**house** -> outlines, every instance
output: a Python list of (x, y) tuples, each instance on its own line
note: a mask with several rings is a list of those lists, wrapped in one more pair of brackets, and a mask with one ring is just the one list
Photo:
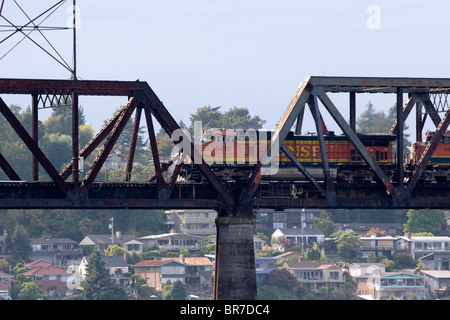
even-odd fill
[(188, 210), (178, 209), (176, 210), (169, 210), (165, 211), (166, 217), (166, 225), (169, 231), (170, 230), (174, 229), (176, 233), (180, 233), (204, 237), (211, 235), (216, 233), (215, 224), (215, 220), (217, 216), (217, 212), (214, 210), (200, 210), (202, 209)]
[[(254, 236), (253, 235), (253, 240), (254, 252), (262, 251), (264, 246), (266, 245), (266, 242)], [(216, 242), (216, 236), (209, 238), (206, 244), (215, 244)]]
[(445, 214), (445, 218), (446, 224), (445, 229), (448, 231), (450, 231), (450, 211), (446, 211)]
[(301, 286), (315, 291), (323, 287), (327, 288), (329, 290), (339, 289), (342, 284), (345, 280), (343, 270), (339, 267), (329, 263), (305, 261), (301, 261), (297, 262), (285, 262), (283, 268), (288, 270), (292, 274), (293, 274)]
[(269, 273), (274, 270), (278, 269), (277, 264), (280, 259), (276, 257), (256, 257), (255, 259), (256, 281), (258, 282), (262, 282), (266, 279), (267, 279)]
[(139, 253), (143, 252), (144, 248), (144, 243), (140, 241), (135, 235), (127, 234), (123, 234), (119, 231), (117, 231), (114, 236), (111, 234), (96, 234), (86, 235), (84, 239), (79, 243), (79, 246), (98, 246), (101, 252), (105, 252), (109, 245), (118, 245), (122, 248), (129, 253), (135, 252)]
[[(111, 278), (118, 284), (124, 288), (129, 282), (129, 276), (128, 272), (129, 272), (128, 264), (126, 261), (124, 256), (102, 256), (101, 258), (105, 263), (105, 267), (108, 271)], [(88, 257), (83, 257), (78, 267), (78, 271), (82, 278), (83, 278), (87, 275)]]
[(411, 233), (407, 233), (402, 237), (404, 240), (404, 249), (411, 254), (413, 259), (418, 259), (430, 253), (450, 253), (450, 237), (446, 236), (411, 236)]
[(420, 261), (422, 261), (422, 270), (450, 270), (450, 252), (433, 252), (419, 258)]
[(354, 263), (349, 265), (349, 273), (352, 277), (356, 284), (357, 290), (357, 294), (360, 298), (368, 300), (373, 300), (375, 296), (375, 287), (373, 283), (373, 278), (385, 272), (386, 265), (381, 263)]
[(73, 262), (78, 262), (81, 258), (81, 252), (77, 247), (77, 243), (73, 240), (66, 238), (53, 238), (49, 235), (45, 235), (40, 238), (30, 238), (31, 248), (32, 246), (32, 251), (30, 254), (30, 259), (35, 260), (43, 260), (58, 265), (69, 265)]
[(143, 243), (144, 243), (146, 248), (150, 248), (156, 246), (160, 250), (172, 252), (178, 252), (184, 249), (190, 252), (198, 252), (201, 250), (203, 237), (181, 233), (176, 233), (173, 232), (169, 233), (162, 234), (156, 235), (151, 235), (138, 238)]
[(360, 250), (363, 258), (367, 258), (369, 252), (373, 252), (376, 257), (386, 256), (387, 257), (391, 257), (394, 251), (398, 250), (403, 249), (402, 242), (397, 241), (398, 237), (395, 238), (391, 236), (378, 236), (375, 234), (373, 234), (369, 237), (360, 237), (360, 240), (364, 243)]
[(32, 281), (51, 298), (61, 298), (74, 293), (72, 289), (69, 288), (68, 282), (71, 275), (67, 270), (57, 266), (53, 265), (48, 265), (41, 267), (35, 267), (31, 270), (23, 273), (24, 276), (29, 276)]
[(47, 261), (41, 260), (36, 260), (25, 264), (25, 266), (29, 267), (31, 269), (39, 268), (44, 267), (50, 266), (54, 264), (52, 263)]
[[(305, 248), (309, 246), (310, 248), (315, 242), (319, 245), (324, 244), (325, 238), (324, 234), (318, 229), (312, 228), (314, 229), (305, 229), (301, 230), (301, 229), (294, 228), (292, 229), (278, 229), (272, 234), (271, 238), (277, 238), (284, 237), (289, 240), (291, 245), (300, 245), (305, 244)], [(282, 251), (284, 249), (276, 244), (272, 246), (276, 250)]]
[(446, 298), (450, 296), (450, 270), (421, 270), (421, 273), (425, 275), (427, 285), (430, 289), (435, 297)]
[(11, 296), (11, 291), (12, 285), (11, 285), (13, 278), (14, 280), (14, 275), (8, 274), (0, 270), (0, 297), (3, 296)]
[(253, 237), (254, 250), (255, 252), (262, 251), (264, 246), (265, 246), (266, 242), (261, 239), (257, 238), (258, 237)]
[(357, 286), (357, 294), (362, 298), (370, 300), (386, 300), (392, 298), (398, 300), (409, 300), (414, 298), (414, 297), (421, 300), (426, 298), (427, 289), (425, 285), (425, 277), (421, 275), (417, 275), (409, 272), (381, 272), (382, 269), (377, 268), (373, 268), (372, 273), (368, 273), (353, 277)]
[(145, 279), (148, 285), (157, 289), (157, 290), (161, 290), (165, 282), (169, 280), (172, 282), (179, 280), (188, 285), (212, 285), (212, 281), (211, 278), (214, 264), (206, 257), (186, 257), (181, 254), (179, 258), (164, 258), (160, 260), (145, 260), (133, 265), (135, 274), (140, 274), (143, 279)]
[(107, 159), (105, 160), (104, 167), (108, 169), (119, 169), (125, 167), (126, 163), (123, 161), (123, 157), (120, 151), (119, 150), (115, 150), (117, 151), (113, 154), (108, 155)]
[(390, 297), (394, 297), (394, 299), (413, 299), (413, 296), (420, 300), (425, 299), (426, 297), (425, 277), (421, 275), (417, 275), (409, 272), (388, 272), (386, 273), (375, 276), (375, 299), (378, 300), (389, 299)]
[(6, 229), (2, 235), (0, 235), (0, 257), (4, 257), (8, 256), (7, 244), (6, 240), (8, 235), (6, 231)]
[(403, 225), (400, 223), (338, 223), (338, 230), (343, 230), (347, 232), (354, 231), (358, 235), (362, 236), (366, 235), (369, 230), (377, 228), (378, 229), (385, 230), (387, 234), (393, 237), (403, 234)]
[(285, 260), (300, 261), (300, 259), (303, 259), (303, 255), (301, 253), (292, 251), (287, 251), (289, 252), (284, 252), (280, 254), (275, 256), (278, 260)]
[(314, 229), (313, 221), (314, 217), (320, 216), (320, 209), (286, 209), (281, 211), (272, 209), (258, 209), (257, 212), (259, 215), (264, 217), (265, 224), (261, 227), (267, 228), (278, 229), (291, 229), (296, 228), (301, 229), (303, 220), (303, 225), (304, 229)]
[(356, 277), (369, 274), (370, 275), (377, 271), (379, 273), (384, 273), (385, 271), (386, 265), (382, 263), (353, 263), (349, 265), (349, 273), (352, 277)]

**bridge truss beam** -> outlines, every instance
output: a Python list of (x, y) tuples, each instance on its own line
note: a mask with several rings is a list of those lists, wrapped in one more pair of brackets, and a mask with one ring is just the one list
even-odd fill
[[(317, 100), (321, 101), (323, 106), (374, 173), (380, 185), (384, 190), (384, 194), (380, 194), (378, 199), (374, 199), (377, 207), (422, 207), (448, 208), (449, 201), (445, 198), (428, 194), (425, 201), (421, 196), (426, 188), (437, 188), (442, 191), (444, 197), (448, 196), (448, 184), (443, 184), (436, 186), (423, 185), (417, 189), (417, 184), (422, 173), (441, 138), (447, 130), (450, 120), (450, 111), (447, 99), (450, 88), (450, 79), (404, 78), (333, 77), (308, 77), (299, 87), (279, 122), (272, 137), (271, 146), (258, 164), (257, 169), (250, 182), (250, 187), (243, 190), (241, 200), (247, 202), (254, 198), (262, 183), (261, 164), (267, 162), (271, 149), (275, 146), (282, 145), (289, 131), (295, 126), (295, 133), (300, 134), (304, 115), (305, 105), (309, 104), (316, 126), (318, 141), (322, 160), (327, 159), (322, 133), (325, 126), (323, 118), (318, 115)], [(372, 157), (356, 134), (356, 95), (360, 93), (395, 94), (397, 103), (397, 119), (388, 133), (395, 134), (397, 143), (396, 174), (396, 179), (389, 178)], [(428, 114), (436, 128), (433, 138), (428, 143), (425, 151), (410, 177), (405, 178), (403, 135), (404, 123), (414, 105), (416, 105), (416, 136), (421, 139), (423, 127)], [(325, 198), (322, 186), (305, 174), (306, 179), (315, 187), (317, 205), (324, 204), (329, 207), (341, 207), (348, 208), (348, 203), (337, 190), (336, 182), (331, 182), (328, 176), (329, 166), (326, 160), (322, 162), (325, 190)], [(338, 109), (329, 96), (330, 93), (349, 93), (349, 107), (344, 106)], [(359, 197), (356, 191), (354, 200), (358, 207), (366, 207), (357, 199), (364, 199), (364, 196)], [(349, 124), (339, 110), (343, 110), (349, 113), (350, 122)], [(403, 94), (408, 94), (408, 101), (403, 105)], [(293, 156), (285, 152), (287, 148), (281, 148), (289, 158)], [(422, 115), (422, 106), (427, 111)], [(309, 200), (298, 202), (306, 204)], [(438, 113), (444, 113), (442, 119)], [(300, 171), (305, 170), (297, 165)], [(338, 187), (346, 189), (342, 184)], [(259, 197), (255, 202), (261, 202)], [(363, 185), (356, 188), (368, 187)], [(271, 201), (261, 201), (267, 203)]]
[[(450, 79), (308, 77), (299, 87), (275, 129), (269, 148), (257, 164), (249, 182), (221, 181), (197, 152), (192, 141), (187, 145), (194, 158), (203, 160), (197, 165), (205, 179), (202, 183), (181, 183), (176, 180), (180, 166), (174, 161), (160, 163), (153, 118), (157, 121), (170, 137), (177, 133), (174, 144), (189, 140), (148, 84), (144, 82), (11, 79), (0, 79), (0, 112), (32, 153), (32, 180), (22, 179), (10, 161), (0, 153), (0, 166), (9, 180), (0, 182), (0, 208), (11, 209), (57, 208), (76, 209), (152, 209), (203, 208), (214, 209), (218, 212), (217, 229), (216, 273), (214, 295), (215, 299), (256, 299), (255, 269), (252, 238), (253, 210), (259, 208), (285, 209), (290, 208), (381, 208), (385, 209), (404, 208), (450, 208), (450, 183), (431, 184), (420, 181), (420, 177), (440, 139), (447, 129), (450, 120), (447, 96), (450, 90)], [(397, 119), (389, 132), (402, 140), (404, 123), (416, 106), (416, 137), (421, 138), (425, 122), (429, 117), (436, 128), (436, 134), (427, 144), (425, 152), (411, 175), (407, 177), (403, 171), (403, 144), (399, 143), (396, 169), (398, 180), (389, 178), (367, 151), (356, 133), (356, 98), (359, 93), (395, 94), (397, 103)], [(376, 176), (376, 184), (340, 183), (330, 178), (324, 136), (328, 130), (319, 106), (319, 101)], [(46, 104), (72, 107), (72, 159), (59, 173), (38, 145), (38, 109)], [(124, 96), (128, 100), (80, 152), (78, 148), (78, 100), (79, 96)], [(311, 111), (317, 131), (324, 176), (322, 180), (314, 178), (283, 143), (293, 126), (298, 134), (301, 130), (306, 105)], [(134, 123), (123, 181), (113, 182), (101, 181), (99, 173), (127, 122), (134, 117)], [(143, 113), (147, 125), (155, 173), (143, 181), (135, 182), (132, 175), (137, 131)], [(271, 152), (279, 152), (276, 146), (292, 160), (298, 170), (304, 174), (306, 181), (284, 182), (263, 179), (262, 170)], [(30, 95), (32, 103), (32, 126), (30, 134), (6, 105), (2, 95)], [(79, 159), (90, 157), (97, 148), (101, 148), (85, 176), (80, 176)], [(330, 93), (348, 93), (349, 107), (336, 106), (330, 97)], [(38, 163), (46, 171), (49, 181), (39, 180)], [(341, 114), (348, 111), (349, 121)], [(403, 103), (403, 94), (408, 94), (408, 99)], [(237, 281), (233, 275), (239, 275)]]

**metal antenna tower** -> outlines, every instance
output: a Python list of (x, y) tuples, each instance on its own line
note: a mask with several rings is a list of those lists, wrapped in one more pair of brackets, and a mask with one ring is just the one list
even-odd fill
[[(10, 18), (6, 17), (5, 0), (1, 0), (0, 5), (0, 22), (5, 21), (7, 24), (0, 24), (0, 33), (7, 33), (6, 37), (0, 38), (0, 45), (17, 34), (21, 34), (24, 36), (7, 51), (0, 56), (0, 61), (4, 58), (18, 46), (23, 40), (27, 39), (43, 51), (64, 68), (70, 72), (73, 80), (77, 80), (76, 65), (76, 0), (73, 0), (73, 22), (72, 26), (59, 27), (42, 25), (43, 23), (59, 9), (68, 0), (60, 0), (33, 18), (27, 13), (17, 0), (12, 0), (17, 7), (25, 16), (29, 20), (23, 25), (16, 25)], [(69, 30), (73, 28), (73, 66), (70, 66), (51, 42), (44, 34), (44, 31), (63, 30)], [(46, 48), (40, 43), (33, 39), (31, 35), (35, 30), (39, 33), (50, 48), (51, 49)]]

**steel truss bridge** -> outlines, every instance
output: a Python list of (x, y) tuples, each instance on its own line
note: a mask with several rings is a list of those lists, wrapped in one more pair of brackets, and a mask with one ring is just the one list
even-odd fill
[[(32, 153), (32, 179), (24, 180), (17, 174), (13, 164), (0, 153), (0, 166), (9, 180), (0, 182), (0, 209), (45, 209), (54, 208), (77, 209), (89, 208), (98, 209), (145, 209), (206, 208), (218, 210), (217, 243), (214, 298), (219, 299), (252, 299), (256, 297), (256, 286), (252, 231), (254, 209), (259, 208), (351, 208), (450, 208), (450, 182), (430, 183), (422, 182), (420, 178), (437, 145), (448, 127), (450, 110), (447, 99), (450, 88), (450, 79), (411, 78), (327, 77), (312, 76), (305, 79), (296, 92), (275, 129), (269, 149), (255, 166), (255, 170), (248, 182), (221, 181), (203, 159), (197, 166), (204, 177), (203, 183), (187, 183), (176, 180), (181, 167), (178, 163), (173, 170), (169, 170), (170, 163), (160, 163), (154, 126), (156, 120), (169, 136), (180, 127), (149, 85), (145, 82), (24, 79), (0, 79), (0, 113)], [(396, 180), (391, 180), (364, 147), (356, 132), (356, 99), (360, 93), (392, 94), (396, 96), (397, 118), (389, 133), (396, 135), (397, 146), (396, 159)], [(331, 178), (324, 137), (326, 126), (323, 119), (325, 112), (329, 114), (375, 174), (376, 182), (367, 184), (351, 183), (338, 183)], [(39, 146), (38, 108), (50, 106), (64, 106), (72, 109), (72, 159), (63, 170), (57, 170)], [(129, 99), (87, 145), (80, 150), (78, 109), (80, 96), (122, 96)], [(310, 111), (315, 122), (324, 178), (319, 180), (310, 175), (303, 164), (298, 162), (283, 142), (290, 130), (301, 131), (305, 109)], [(403, 164), (405, 152), (403, 142), (405, 120), (412, 115), (416, 118), (416, 139), (421, 140), (425, 122), (428, 118), (435, 127), (435, 134), (426, 146), (425, 151), (411, 174), (406, 177)], [(99, 174), (129, 119), (135, 121), (124, 175), (121, 182), (103, 182)], [(275, 140), (284, 153), (295, 162), (297, 169), (305, 175), (307, 181), (299, 182), (267, 181), (262, 179), (263, 164), (276, 145)], [(139, 126), (142, 117), (145, 118), (153, 159), (155, 174), (140, 181), (131, 178)], [(6, 95), (30, 95), (32, 120), (30, 134), (2, 99)], [(332, 93), (348, 94), (348, 105), (337, 107), (330, 97)], [(80, 176), (80, 160), (91, 156), (94, 160), (86, 174)], [(49, 177), (45, 181), (39, 180), (39, 164)], [(182, 131), (176, 131), (182, 134), (176, 144), (188, 138)], [(191, 141), (191, 154), (196, 156), (196, 149)], [(97, 147), (101, 152), (92, 154)]]

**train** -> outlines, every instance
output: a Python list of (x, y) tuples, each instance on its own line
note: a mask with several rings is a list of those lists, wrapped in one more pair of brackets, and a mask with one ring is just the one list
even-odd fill
[[(446, 131), (438, 143), (432, 155), (428, 161), (425, 169), (421, 177), (421, 180), (427, 182), (437, 182), (435, 183), (450, 181), (450, 131)], [(435, 132), (429, 131), (425, 133), (424, 141), (421, 141), (413, 143), (410, 148), (408, 163), (406, 164), (405, 171), (408, 175), (413, 171), (414, 167), (419, 161), (423, 154), (429, 141), (433, 138)]]
[[(203, 132), (201, 139), (193, 144), (196, 149), (217, 176), (224, 181), (247, 181), (254, 172), (254, 167), (266, 152), (273, 135), (273, 131), (256, 130), (210, 129)], [(332, 179), (338, 182), (353, 182), (368, 183), (376, 180), (375, 174), (366, 163), (358, 151), (345, 135), (337, 135), (329, 130), (324, 136), (325, 148), (327, 153), (329, 168), (329, 173)], [(299, 135), (289, 132), (284, 140), (283, 144), (307, 170), (309, 174), (319, 181), (323, 179), (323, 167), (318, 138), (316, 134)], [(368, 133), (357, 133), (358, 137), (368, 152), (391, 181), (395, 181), (395, 167), (396, 156), (395, 149), (396, 135), (392, 134)], [(271, 163), (264, 167), (262, 180), (287, 181), (307, 181), (305, 177), (298, 169), (294, 163), (283, 151), (278, 148), (276, 153), (271, 156)], [(426, 181), (436, 180), (437, 182), (450, 181), (450, 132), (446, 132), (431, 159), (423, 176)], [(411, 173), (413, 167), (417, 162), (426, 146), (427, 140), (423, 142), (417, 142), (412, 145), (410, 152), (405, 163), (405, 174)], [(184, 179), (199, 182), (203, 179), (198, 167), (191, 160), (184, 163), (180, 174)], [(433, 133), (427, 133), (426, 139), (430, 139)]]

